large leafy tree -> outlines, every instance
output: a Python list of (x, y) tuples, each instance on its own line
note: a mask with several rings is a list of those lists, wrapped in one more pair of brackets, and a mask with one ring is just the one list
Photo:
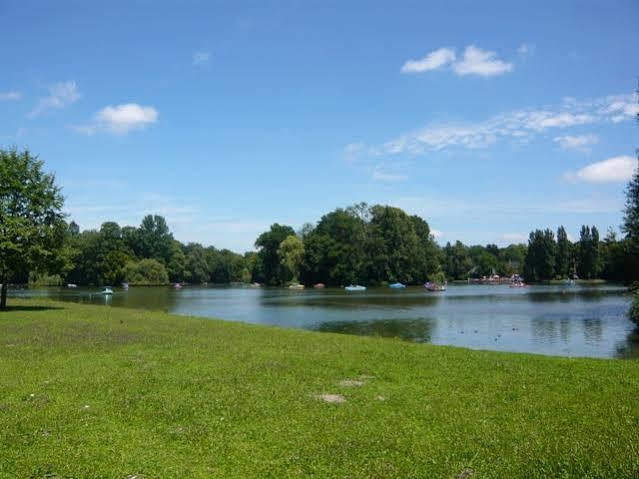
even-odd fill
[(261, 234), (255, 242), (255, 246), (259, 249), (258, 255), (261, 261), (262, 272), (264, 280), (267, 284), (274, 285), (282, 284), (286, 279), (286, 272), (282, 266), (280, 257), (278, 251), (281, 243), (290, 235), (296, 235), (292, 227), (276, 223), (271, 226), (270, 230)]
[(566, 279), (570, 274), (571, 243), (564, 227), (560, 226), (557, 231), (557, 249), (555, 269), (556, 275)]
[(553, 232), (547, 228), (545, 231), (537, 230), (530, 233), (524, 267), (524, 275), (527, 281), (535, 282), (536, 281), (543, 281), (553, 279), (555, 270), (555, 266), (556, 246)]
[(20, 151), (14, 148), (7, 150), (0, 149), (0, 284), (0, 309), (6, 309), (7, 291), (7, 283), (12, 275), (26, 270), (37, 269), (41, 271), (57, 268), (64, 238), (67, 228), (61, 211), (63, 200), (60, 189), (56, 184), (54, 175), (43, 171), (43, 162), (26, 150)]

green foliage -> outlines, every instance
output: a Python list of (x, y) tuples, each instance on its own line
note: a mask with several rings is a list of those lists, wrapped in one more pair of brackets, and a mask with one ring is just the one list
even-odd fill
[(60, 255), (67, 227), (62, 216), (63, 197), (53, 175), (43, 171), (43, 162), (34, 157), (28, 150), (20, 151), (13, 149), (0, 151), (0, 309), (6, 308), (7, 283), (12, 276), (37, 268), (39, 273), (57, 273), (62, 267), (64, 262)]
[(131, 261), (125, 265), (124, 272), (124, 279), (131, 285), (163, 285), (168, 284), (169, 280), (167, 272), (163, 264), (156, 260), (151, 258), (147, 258), (136, 262)]
[(571, 271), (570, 272), (571, 263), (572, 245), (568, 238), (568, 236), (564, 227), (560, 226), (557, 231), (557, 242), (555, 271), (555, 275), (560, 278), (569, 278)]
[(452, 279), (467, 279), (473, 268), (473, 263), (470, 257), (468, 248), (460, 241), (456, 241), (454, 245), (451, 245), (449, 241), (444, 248), (444, 269), (447, 276)]
[(304, 242), (296, 235), (288, 235), (280, 244), (278, 251), (278, 255), (280, 258), (281, 265), (288, 281), (295, 283), (299, 281), (300, 266), (301, 266), (304, 255)]
[(555, 274), (556, 252), (556, 245), (553, 232), (547, 228), (545, 231), (537, 230), (530, 233), (527, 252), (524, 265), (524, 276), (527, 281), (532, 282), (553, 280)]
[(292, 227), (281, 225), (276, 223), (271, 226), (270, 230), (261, 234), (255, 242), (255, 246), (259, 249), (258, 253), (261, 265), (261, 278), (258, 279), (270, 285), (280, 285), (285, 283), (287, 279), (286, 276), (288, 274), (284, 269), (281, 263), (281, 259), (278, 252), (281, 242), (289, 236), (296, 234)]
[[(293, 478), (298, 477), (321, 478), (599, 478), (636, 479), (639, 468), (639, 406), (639, 361), (554, 357), (473, 350), (349, 335), (326, 334), (172, 315), (156, 312), (67, 303), (15, 301), (17, 308), (4, 314), (0, 323), (0, 432), (0, 478)], [(343, 395), (344, 403), (329, 404), (317, 396), (326, 393)], [(344, 379), (362, 380), (360, 388), (343, 385)]]

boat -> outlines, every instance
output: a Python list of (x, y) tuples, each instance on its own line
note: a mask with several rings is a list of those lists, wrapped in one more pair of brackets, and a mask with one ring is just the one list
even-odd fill
[(516, 281), (512, 283), (511, 283), (509, 287), (512, 288), (521, 288), (529, 286), (522, 281)]
[(129, 284), (125, 282), (122, 283), (122, 287), (124, 290), (128, 290), (129, 288)]
[(112, 295), (113, 293), (113, 291), (111, 287), (109, 286), (105, 286), (101, 292), (100, 294), (105, 295)]
[(260, 287), (263, 285), (258, 282), (254, 282), (249, 286), (254, 287)]
[(389, 285), (390, 288), (395, 289), (399, 289), (406, 288), (406, 285), (402, 283), (398, 282), (397, 282)]
[(442, 285), (432, 282), (429, 281), (424, 284), (424, 286), (428, 291), (435, 292), (439, 292), (446, 291), (446, 285)]
[(300, 290), (305, 288), (304, 285), (298, 283), (296, 284), (292, 284), (287, 287), (290, 289)]
[(325, 288), (325, 284), (323, 283), (317, 283), (313, 285), (313, 287), (318, 289)]
[(175, 289), (180, 289), (182, 288), (182, 284), (178, 283), (175, 283), (174, 286)]
[(359, 285), (350, 285), (343, 288), (347, 291), (365, 291), (367, 288), (365, 286)]
[(67, 288), (77, 288), (77, 285), (73, 283), (68, 283), (67, 286)]

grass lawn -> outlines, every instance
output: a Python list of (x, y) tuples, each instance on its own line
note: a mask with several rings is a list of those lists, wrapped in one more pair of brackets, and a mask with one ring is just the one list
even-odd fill
[(348, 478), (457, 478), (639, 477), (639, 361), (573, 359), (477, 351), (457, 348), (414, 344), (392, 340), (282, 329), (108, 307), (10, 299), (11, 310), (0, 314), (0, 478), (285, 478), (289, 477)]

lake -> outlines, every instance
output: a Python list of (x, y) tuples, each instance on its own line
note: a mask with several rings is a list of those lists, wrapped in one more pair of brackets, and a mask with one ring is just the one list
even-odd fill
[(639, 331), (626, 315), (631, 300), (623, 287), (612, 285), (590, 286), (581, 285), (533, 286), (525, 288), (510, 288), (506, 285), (450, 285), (447, 292), (430, 294), (421, 287), (411, 287), (401, 290), (374, 288), (364, 292), (348, 292), (332, 288), (299, 290), (222, 286), (187, 286), (179, 290), (168, 287), (132, 287), (127, 291), (115, 288), (113, 297), (99, 295), (100, 288), (40, 288), (9, 291), (11, 297), (50, 297), (58, 300), (167, 311), (175, 314), (199, 316), (328, 332), (395, 337), (410, 341), (482, 349), (570, 356), (611, 357), (639, 357)]

